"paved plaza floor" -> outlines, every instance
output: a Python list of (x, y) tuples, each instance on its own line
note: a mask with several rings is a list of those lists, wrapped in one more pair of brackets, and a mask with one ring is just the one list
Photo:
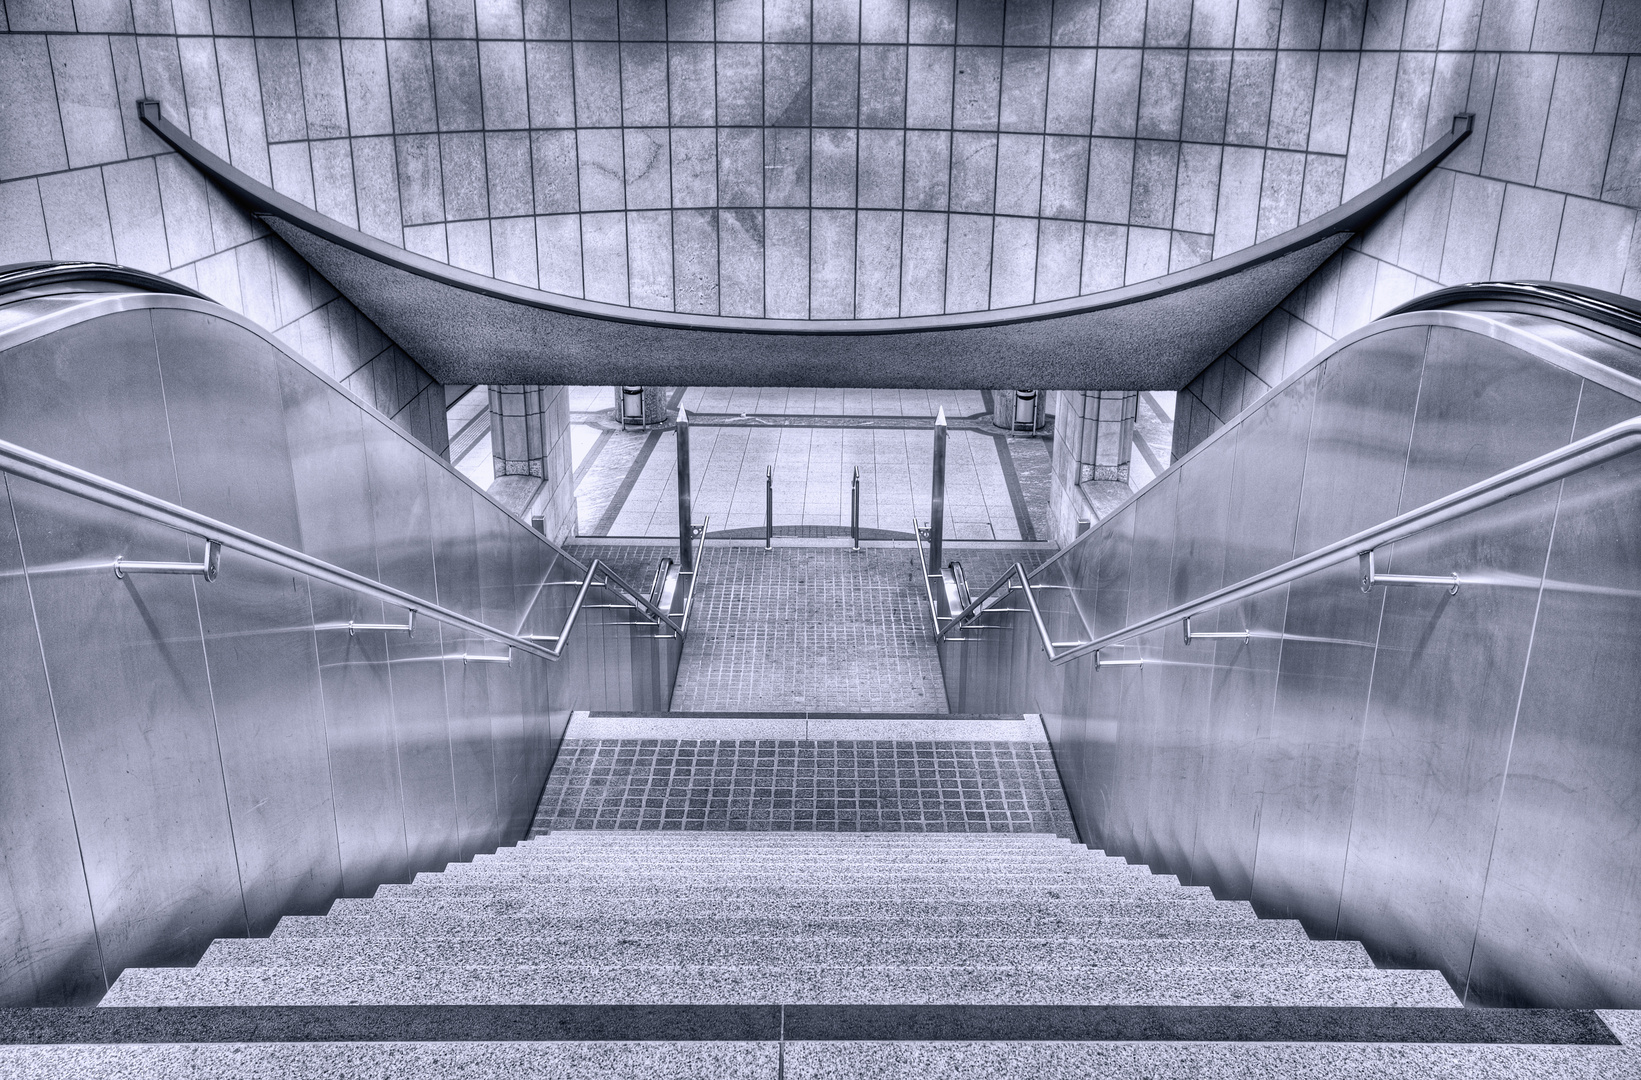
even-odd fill
[[(853, 472), (861, 471), (861, 529), (868, 538), (910, 539), (913, 519), (928, 522), (935, 414), (944, 407), (948, 420), (946, 534), (954, 539), (1029, 541), (1045, 539), (1050, 460), (1047, 436), (1013, 435), (993, 427), (985, 391), (689, 387), (673, 389), (668, 413), (684, 408), (691, 421), (690, 458), (695, 520), (710, 516), (712, 535), (725, 538), (762, 536), (766, 510), (766, 477), (773, 476), (775, 535), (810, 538), (849, 534)], [(570, 399), (580, 537), (660, 537), (677, 535), (677, 467), (675, 426), (670, 422), (644, 430), (622, 430), (616, 419), (612, 387), (574, 387)]]
[[(948, 704), (917, 552), (909, 543), (870, 543), (857, 553), (842, 544), (819, 541), (777, 543), (773, 550), (742, 541), (709, 542), (702, 557), (703, 572), (671, 702), (673, 711), (713, 711), (946, 713)], [(587, 540), (570, 548), (580, 559), (604, 559), (629, 581), (648, 583), (658, 558), (676, 551), (665, 544)], [(1031, 567), (1051, 553), (1045, 546), (955, 544), (947, 551), (964, 565), (974, 581), (989, 584), (1013, 561)]]

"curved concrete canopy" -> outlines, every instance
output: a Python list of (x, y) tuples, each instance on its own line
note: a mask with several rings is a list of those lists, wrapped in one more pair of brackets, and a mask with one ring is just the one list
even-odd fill
[(1161, 278), (1093, 295), (995, 310), (883, 319), (791, 320), (654, 311), (569, 297), (486, 277), (395, 247), (307, 208), (233, 167), (163, 117), (158, 102), (144, 101), (139, 108), (146, 124), (244, 206), (259, 216), (433, 375), (444, 382), (859, 386), (1046, 386), (1143, 388), (1180, 387), (1233, 343), (1360, 229), (1380, 216), (1470, 133), (1470, 117), (1456, 116), (1452, 129), (1401, 168), (1328, 214), (1246, 249)]

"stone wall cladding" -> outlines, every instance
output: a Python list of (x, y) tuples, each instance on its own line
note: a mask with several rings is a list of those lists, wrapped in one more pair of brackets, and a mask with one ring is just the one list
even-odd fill
[(87, 260), (119, 263), (173, 278), (251, 319), (441, 455), (448, 450), (442, 392), (430, 375), (257, 220), (245, 214), (141, 124), (134, 109), (137, 98), (152, 97), (168, 102), (171, 114), (220, 153), (264, 180), (270, 180), (269, 132), (286, 130), (264, 120), (267, 103), (258, 73), (265, 42), (250, 36), (249, 13), (221, 4), (214, 15), (201, 4), (106, 3), (93, 5), (12, 0), (4, 9), (0, 50), (0, 264), (48, 260)]
[[(1630, 206), (1638, 182), (1589, 165), (1589, 133), (1614, 128), (1576, 103), (1616, 114), (1636, 18), (1614, 0), (1412, 3), (1030, 0), (991, 4), (880, 0), (569, 5), (568, 0), (378, 0), (60, 4), (10, 0), (0, 73), (7, 132), (0, 158), (0, 203), (21, 225), (6, 242), (7, 253), (97, 255), (176, 274), (230, 304), (288, 323), (309, 313), (268, 312), (255, 275), (223, 253), (268, 240), (137, 123), (131, 101), (154, 96), (173, 120), (237, 167), (319, 212), (404, 248), (499, 279), (638, 308), (766, 317), (869, 318), (999, 308), (1102, 291), (1159, 276), (1256, 243), (1330, 210), (1408, 160), (1500, 86), (1502, 128), (1560, 130), (1549, 189)], [(1538, 159), (1525, 140), (1477, 131), (1493, 176), (1522, 185)], [(1613, 138), (1610, 152), (1628, 162), (1636, 149)]]
[[(1355, 238), (1180, 394), (1175, 430), (1176, 460), (1328, 345), (1402, 303), (1440, 287), (1486, 280), (1552, 279), (1641, 298), (1641, 232), (1635, 225), (1641, 202), (1641, 50), (1641, 6), (1609, 0), (1517, 0), (1513, 3), (1448, 0), (1445, 5), (1410, 4), (1400, 30), (1403, 49), (1394, 67), (1387, 161), (1409, 137), (1397, 122), (1399, 103), (1429, 97), (1432, 116), (1439, 96), (1443, 112), (1474, 112), (1474, 134), (1375, 226)], [(1365, 138), (1368, 130), (1353, 118), (1350, 139)]]

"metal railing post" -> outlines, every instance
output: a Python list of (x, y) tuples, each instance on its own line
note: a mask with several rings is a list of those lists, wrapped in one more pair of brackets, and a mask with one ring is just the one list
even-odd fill
[(860, 472), (857, 466), (853, 474), (851, 524), (852, 550), (858, 552), (860, 548)]
[(943, 530), (945, 474), (948, 426), (943, 406), (935, 419), (929, 537), (929, 564), (927, 572), (931, 580), (940, 579), (940, 587), (934, 592), (940, 602), (939, 606), (944, 609), (946, 593), (943, 574)]
[(684, 571), (690, 571), (694, 568), (690, 465), (689, 458), (689, 422), (686, 411), (680, 407), (676, 427), (677, 487), (678, 495), (680, 567)]
[(773, 524), (773, 491), (772, 466), (766, 466), (766, 502), (765, 543), (766, 551), (772, 550)]

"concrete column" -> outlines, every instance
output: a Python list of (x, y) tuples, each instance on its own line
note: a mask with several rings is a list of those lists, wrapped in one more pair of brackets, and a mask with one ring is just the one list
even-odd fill
[(489, 491), (496, 500), (541, 530), (550, 539), (559, 540), (573, 530), (575, 523), (573, 480), (570, 464), (568, 396), (563, 386), (492, 385), (488, 388), (491, 414), (491, 441), (495, 479)]
[(492, 447), (495, 476), (530, 476), (546, 478), (546, 449), (544, 387), (521, 385), (492, 385), (488, 387), (490, 402)]
[(1078, 482), (1107, 481), (1128, 484), (1135, 424), (1138, 407), (1138, 391), (1083, 391), (1082, 400)]

